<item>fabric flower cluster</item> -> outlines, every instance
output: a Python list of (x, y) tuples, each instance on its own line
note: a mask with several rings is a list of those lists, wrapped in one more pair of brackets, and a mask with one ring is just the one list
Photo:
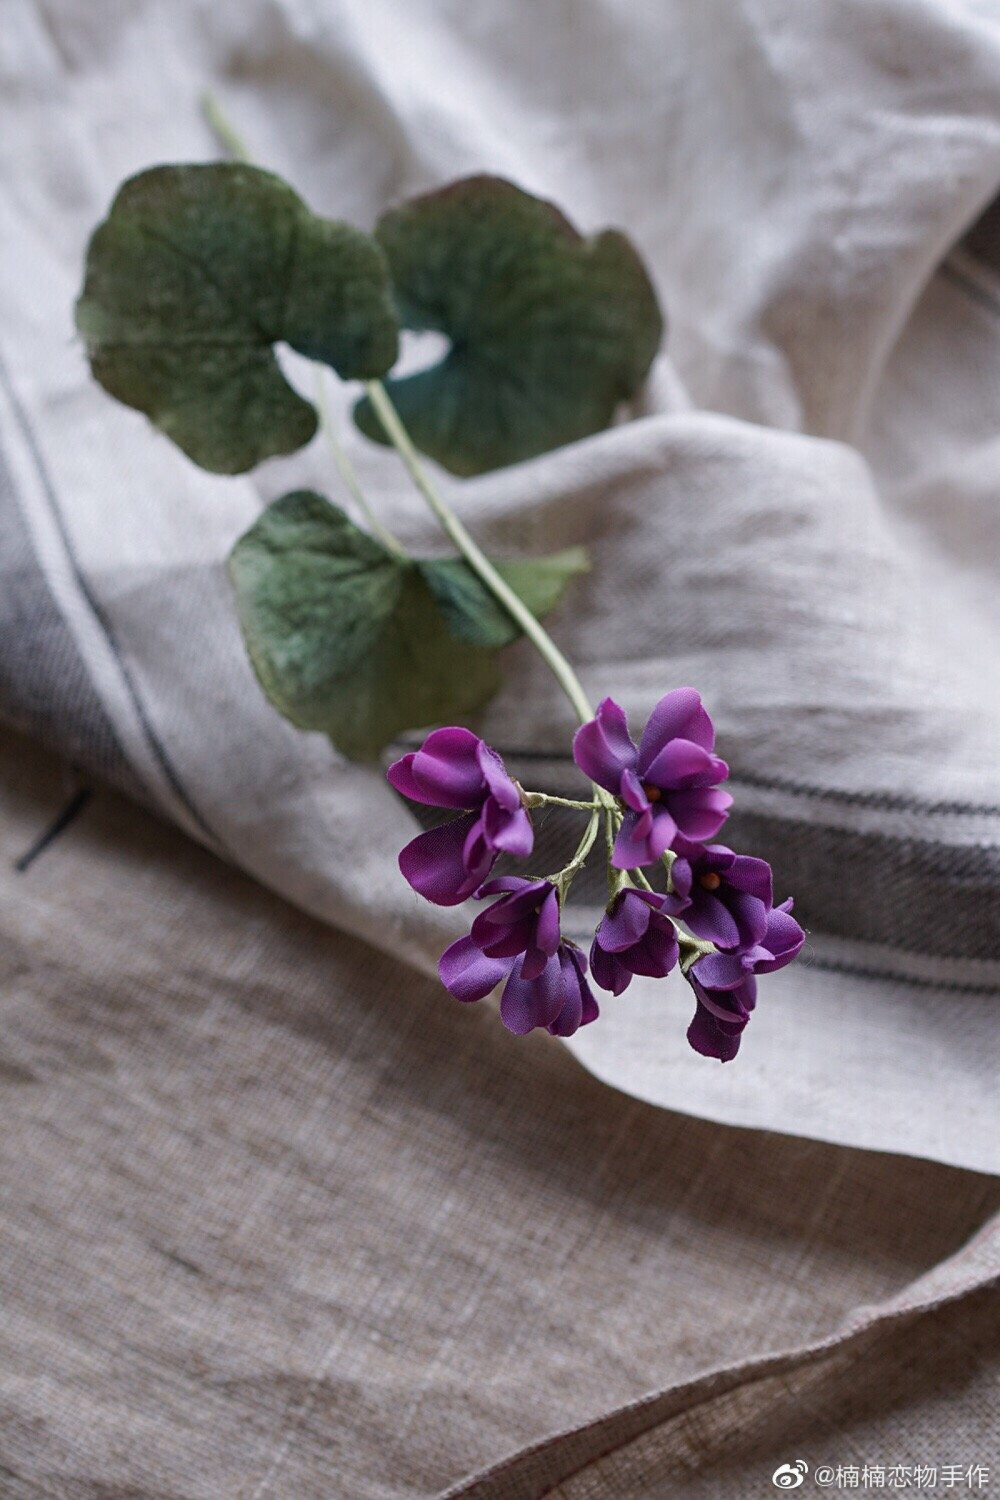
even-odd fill
[[(438, 966), (443, 984), (459, 1001), (480, 1001), (502, 983), (501, 1020), (520, 1035), (540, 1026), (565, 1037), (600, 1014), (588, 977), (601, 989), (618, 997), (637, 975), (663, 978), (679, 963), (694, 992), (696, 1007), (687, 1038), (697, 1052), (726, 1062), (735, 1056), (756, 1000), (756, 978), (791, 963), (804, 943), (804, 932), (791, 914), (791, 900), (775, 907), (769, 864), (714, 842), (733, 800), (718, 784), (728, 778), (727, 764), (714, 753), (715, 729), (697, 691), (681, 687), (658, 702), (636, 745), (621, 707), (608, 697), (574, 738), (573, 758), (592, 784), (593, 799), (570, 804), (591, 813), (581, 845), (563, 871), (542, 879), (488, 876), (501, 853), (527, 859), (534, 847), (530, 809), (552, 800), (542, 793), (526, 793), (508, 774), (499, 755), (469, 731), (455, 726), (430, 733), (421, 748), (390, 766), (390, 783), (409, 799), (462, 814), (414, 839), (400, 854), (400, 868), (413, 889), (435, 904), (454, 905), (471, 896), (496, 899), (475, 918), (469, 934), (447, 948)], [(587, 956), (560, 931), (561, 913), (573, 878), (591, 850), (600, 821), (605, 823), (611, 896)], [(658, 864), (667, 871), (667, 894), (654, 890), (642, 871)]]

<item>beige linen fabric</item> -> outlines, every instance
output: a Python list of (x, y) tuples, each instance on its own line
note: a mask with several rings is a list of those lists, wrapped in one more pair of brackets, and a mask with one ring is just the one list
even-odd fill
[[(994, 1179), (953, 1168), (706, 1123), (642, 1104), (596, 1082), (551, 1038), (527, 1047), (504, 1031), (493, 1008), (444, 1006), (433, 983), (300, 914), (148, 815), (104, 793), (20, 875), (13, 868), (66, 800), (66, 771), (10, 738), (0, 754), (0, 954), (3, 963), (0, 1267), (0, 1494), (27, 1500), (384, 1500), (456, 1490), (483, 1500), (540, 1500), (540, 1496), (755, 1495), (780, 1460), (998, 1462), (996, 1346), (1000, 1191)], [(506, 1462), (473, 1483), (462, 1475)], [(544, 1438), (541, 1451), (504, 1457)]]
[[(482, 0), (135, 0), (4, 0), (0, 93), (0, 712), (139, 796), (303, 909), (428, 971), (465, 914), (432, 912), (403, 885), (394, 857), (415, 823), (376, 770), (344, 764), (320, 737), (297, 735), (262, 699), (240, 643), (222, 560), (265, 501), (301, 482), (332, 490), (324, 445), (235, 480), (206, 475), (93, 385), (71, 325), (86, 239), (123, 176), (162, 159), (206, 159), (217, 149), (198, 112), (198, 93), (212, 83), (262, 161), (284, 172), (316, 209), (369, 223), (390, 200), (469, 170), (497, 170), (557, 199), (585, 230), (621, 223), (646, 254), (672, 325), (641, 416), (585, 442), (450, 491), (468, 523), (498, 556), (586, 543), (595, 566), (553, 623), (594, 700), (614, 692), (638, 723), (665, 689), (689, 681), (704, 690), (733, 770), (733, 842), (773, 858), (781, 894), (793, 892), (812, 938), (806, 961), (769, 983), (736, 1068), (707, 1065), (683, 1041), (692, 1002), (682, 982), (637, 986), (569, 1045), (600, 1077), (641, 1098), (698, 1116), (999, 1170), (1000, 796), (993, 745), (1000, 742), (996, 411), (1000, 362), (1000, 256), (981, 216), (1000, 191), (1000, 5), (972, 0), (557, 0), (542, 6)], [(530, 651), (512, 649), (508, 684), (483, 726), (520, 773), (567, 781), (570, 712)], [(350, 437), (352, 458), (391, 522), (414, 547), (440, 544), (392, 457)], [(351, 393), (338, 392), (335, 409), (346, 432)]]
[[(398, 1500), (447, 1492), (487, 1500), (762, 1496), (778, 1463), (987, 1465), (1000, 1483), (998, 1367), (1000, 870), (997, 439), (1000, 338), (1000, 6), (988, 0), (555, 0), (540, 7), (486, 0), (0, 0), (0, 716), (57, 749), (58, 762), (11, 736), (0, 748), (0, 1496), (26, 1500)], [(300, 483), (332, 488), (323, 446), (232, 481), (205, 475), (92, 384), (70, 323), (86, 238), (123, 176), (157, 161), (214, 155), (196, 101), (212, 83), (264, 162), (285, 173), (317, 210), (368, 222), (392, 199), (470, 170), (498, 170), (558, 200), (585, 230), (617, 222), (638, 240), (669, 309), (671, 335), (639, 414), (594, 439), (450, 491), (476, 534), (499, 556), (586, 542), (596, 567), (554, 622), (594, 698), (613, 691), (638, 721), (666, 688), (691, 680), (706, 692), (734, 773), (733, 843), (769, 856), (811, 932), (806, 960), (770, 981), (737, 1065), (719, 1069), (687, 1051), (685, 986), (637, 984), (571, 1043), (506, 1035), (491, 1005), (458, 1007), (426, 976), (464, 914), (431, 912), (401, 882), (393, 856), (416, 825), (377, 770), (352, 766), (275, 716), (249, 673), (222, 570), (225, 554), (265, 501)], [(535, 659), (518, 647), (485, 728), (524, 778), (566, 790), (569, 715)], [(362, 476), (408, 543), (436, 544), (392, 459), (351, 436), (345, 391), (333, 403)], [(96, 790), (79, 818), (19, 870), (82, 777)], [(540, 842), (567, 840), (556, 818), (540, 821)]]

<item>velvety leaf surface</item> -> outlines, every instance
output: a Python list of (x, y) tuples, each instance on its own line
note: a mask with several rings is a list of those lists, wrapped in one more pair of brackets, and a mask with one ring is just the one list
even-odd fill
[(114, 397), (144, 412), (200, 466), (221, 473), (241, 473), (268, 456), (293, 451), (312, 438), (317, 420), (312, 406), (295, 393), (280, 371), (272, 347), (278, 340), (352, 378), (378, 377), (391, 367), (397, 353), (398, 325), (382, 252), (370, 237), (347, 225), (315, 217), (288, 184), (272, 174), (238, 162), (156, 167), (127, 180), (89, 244), (85, 282), (75, 313), (95, 377)]
[[(522, 633), (506, 610), (498, 603), (463, 559), (420, 561), (419, 566), (435, 597), (450, 629), (459, 638), (473, 644), (497, 648), (510, 643)], [(495, 568), (539, 619), (557, 605), (572, 578), (590, 567), (586, 553), (581, 546), (540, 558), (502, 562), (494, 561)]]
[[(375, 233), (388, 258), (402, 323), (413, 330), (439, 330), (451, 339), (451, 349), (439, 365), (388, 383), (390, 393), (417, 446), (455, 474), (472, 475), (525, 459), (604, 428), (620, 402), (636, 393), (660, 344), (664, 326), (656, 295), (639, 255), (625, 236), (611, 229), (585, 240), (555, 206), (499, 178), (478, 175), (416, 198), (382, 216)], [(356, 408), (357, 423), (369, 437), (385, 440), (379, 420), (366, 397)]]
[(400, 561), (318, 494), (300, 490), (275, 501), (236, 545), (228, 563), (247, 649), (262, 687), (279, 710), (300, 728), (325, 731), (345, 754), (357, 759), (371, 758), (402, 729), (416, 729), (466, 717), (481, 708), (500, 684), (495, 653), (459, 640), (448, 628), (419, 565)]

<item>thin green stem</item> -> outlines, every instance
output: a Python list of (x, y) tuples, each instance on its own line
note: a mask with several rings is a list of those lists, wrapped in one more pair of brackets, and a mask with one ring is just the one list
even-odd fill
[(337, 437), (327, 397), (325, 368), (317, 363), (315, 369), (316, 400), (322, 429), (342, 482), (350, 495), (363, 514), (370, 528), (388, 550), (402, 561), (409, 561), (409, 555), (399, 540), (376, 516), (363, 491), (357, 473)]
[(628, 872), (639, 887), (648, 892), (652, 892), (653, 888), (641, 869), (637, 868)]
[(602, 812), (601, 808), (595, 806), (582, 838), (572, 858), (562, 870), (549, 878), (558, 891), (560, 904), (564, 904), (572, 881), (577, 873), (584, 865), (597, 836)]
[[(582, 723), (588, 723), (594, 716), (594, 711), (571, 665), (531, 611), (498, 573), (433, 484), (386, 390), (380, 381), (369, 381), (366, 388), (373, 407), (414, 482), (456, 548), (533, 644), (553, 673)], [(598, 800), (605, 800), (608, 794), (600, 790)]]
[(591, 812), (600, 805), (593, 800), (576, 800), (539, 792), (528, 792), (521, 788), (522, 800), (525, 807), (529, 809), (539, 808), (548, 805), (554, 805)]
[(202, 93), (200, 101), (203, 117), (223, 148), (232, 158), (252, 165), (251, 155), (243, 139), (230, 122), (214, 94), (207, 90)]

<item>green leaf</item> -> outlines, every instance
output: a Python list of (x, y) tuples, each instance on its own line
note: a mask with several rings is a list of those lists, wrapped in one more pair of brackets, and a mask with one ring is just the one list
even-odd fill
[[(521, 634), (521, 630), (462, 558), (423, 561), (418, 564), (453, 634), (471, 644), (497, 648), (510, 643)], [(496, 569), (537, 618), (542, 618), (557, 605), (572, 577), (589, 569), (587, 554), (582, 547), (574, 547), (542, 558), (500, 562), (494, 561)]]
[[(610, 230), (585, 240), (554, 206), (499, 178), (476, 176), (414, 199), (382, 216), (375, 233), (388, 258), (402, 321), (411, 330), (439, 330), (451, 339), (451, 348), (439, 365), (388, 383), (390, 393), (417, 446), (452, 472), (468, 476), (522, 460), (605, 428), (619, 403), (631, 397), (643, 381), (662, 338), (664, 320), (644, 265), (627, 237)], [(386, 441), (380, 422), (366, 397), (356, 408), (357, 425), (371, 438)]]
[(447, 626), (419, 564), (399, 560), (317, 493), (299, 490), (274, 502), (235, 546), (228, 565), (250, 660), (268, 697), (284, 715), (301, 728), (326, 732), (343, 752), (354, 759), (370, 759), (402, 730), (421, 728), (473, 715), (490, 699), (501, 681), (495, 653), (457, 639)]
[(270, 173), (239, 163), (156, 167), (124, 183), (106, 219), (95, 231), (88, 249), (85, 283), (75, 313), (96, 379), (117, 399), (144, 412), (200, 466), (219, 473), (240, 473), (273, 454), (292, 452), (310, 439), (317, 428), (316, 412), (286, 383), (272, 349), (278, 340), (335, 368), (345, 379), (381, 376), (396, 359), (399, 330), (383, 254), (373, 239), (350, 226), (315, 217), (289, 185)]

